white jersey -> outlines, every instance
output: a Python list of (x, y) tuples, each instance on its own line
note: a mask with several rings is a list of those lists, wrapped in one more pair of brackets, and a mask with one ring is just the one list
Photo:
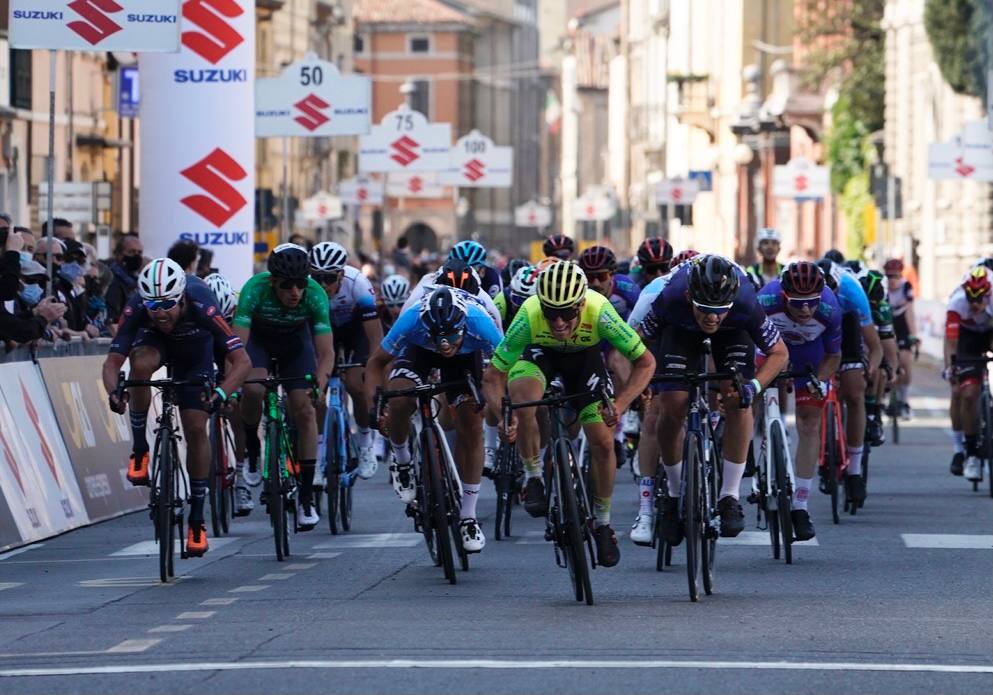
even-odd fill
[(957, 335), (958, 329), (979, 333), (983, 333), (993, 330), (993, 305), (990, 295), (987, 296), (979, 312), (974, 312), (966, 297), (965, 290), (960, 286), (952, 293), (947, 307), (946, 330), (946, 335), (953, 332)]
[(375, 292), (371, 282), (355, 267), (346, 265), (343, 270), (343, 274), (340, 280), (338, 292), (329, 299), (330, 319), (332, 326), (337, 327), (344, 325), (354, 320), (370, 320), (378, 317)]
[(906, 311), (908, 306), (914, 300), (912, 284), (904, 280), (899, 288), (895, 290), (889, 290), (889, 303), (894, 317), (903, 315)]
[[(440, 271), (424, 275), (412, 291), (402, 308), (401, 313), (420, 303), (421, 298), (428, 292), (439, 286), (436, 281)], [(492, 319), (499, 332), (503, 334), (502, 322), (499, 311), (492, 297), (481, 288), (474, 298), (481, 307)]]
[(637, 328), (644, 319), (650, 310), (655, 300), (662, 292), (677, 269), (687, 262), (685, 261), (677, 266), (671, 268), (670, 272), (655, 279), (650, 282), (642, 289), (638, 299), (628, 318), (628, 323), (632, 328)]

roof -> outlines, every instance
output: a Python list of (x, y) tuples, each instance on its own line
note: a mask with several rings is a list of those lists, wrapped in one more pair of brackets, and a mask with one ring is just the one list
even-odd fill
[(438, 0), (356, 0), (353, 13), (357, 22), (366, 24), (377, 23), (387, 23), (391, 24), (412, 23), (432, 24), (457, 22), (466, 23), (471, 21), (465, 14)]

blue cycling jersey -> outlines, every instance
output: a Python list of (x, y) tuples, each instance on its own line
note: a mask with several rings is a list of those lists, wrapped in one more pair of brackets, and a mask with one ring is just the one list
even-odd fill
[(613, 287), (609, 298), (612, 305), (622, 319), (627, 320), (631, 312), (638, 300), (640, 290), (636, 283), (627, 275), (621, 274), (615, 274), (613, 277)]
[(638, 298), (627, 319), (629, 325), (636, 328), (644, 319), (648, 313), (654, 301), (662, 291), (668, 283), (672, 276), (672, 273), (655, 278), (642, 289)]
[[(432, 351), (438, 350), (420, 316), (420, 306), (414, 306), (402, 312), (381, 343), (382, 350), (395, 357), (401, 354), (407, 346), (414, 345)], [(502, 335), (487, 312), (472, 300), (471, 296), (461, 290), (453, 290), (465, 295), (468, 310), (466, 328), (462, 343), (457, 354), (469, 354), (479, 351), (488, 357), (502, 340)]]
[(860, 283), (855, 276), (847, 272), (842, 272), (839, 282), (839, 287), (836, 295), (843, 314), (857, 314), (860, 326), (865, 327), (874, 325), (868, 298)]

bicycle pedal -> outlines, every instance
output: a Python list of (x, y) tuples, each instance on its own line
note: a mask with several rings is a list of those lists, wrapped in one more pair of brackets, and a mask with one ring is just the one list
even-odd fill
[(755, 493), (750, 493), (746, 499), (747, 502), (751, 504), (756, 504), (759, 500), (759, 496)]

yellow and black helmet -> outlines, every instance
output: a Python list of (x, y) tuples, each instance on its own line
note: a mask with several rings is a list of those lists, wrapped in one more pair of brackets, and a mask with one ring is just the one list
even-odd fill
[(553, 308), (570, 308), (576, 306), (584, 299), (588, 286), (588, 282), (584, 272), (575, 262), (563, 261), (550, 265), (539, 274), (538, 279), (537, 295), (541, 304), (546, 307)]

